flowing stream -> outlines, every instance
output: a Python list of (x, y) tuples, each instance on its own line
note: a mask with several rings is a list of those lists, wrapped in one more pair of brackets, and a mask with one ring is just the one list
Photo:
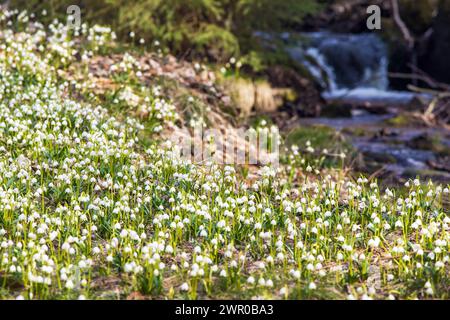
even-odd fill
[[(387, 106), (386, 111), (392, 106), (408, 108), (413, 99), (430, 99), (427, 95), (418, 95), (411, 92), (390, 90), (388, 74), (388, 48), (376, 34), (336, 34), (325, 31), (293, 35), (288, 33), (281, 35), (287, 44), (287, 51), (291, 57), (306, 67), (324, 89), (322, 95), (325, 100), (356, 106), (369, 104)], [(397, 115), (389, 112), (383, 115), (370, 114), (355, 108), (352, 112), (352, 116), (347, 118), (309, 118), (300, 120), (298, 125), (307, 124), (323, 124), (339, 130), (345, 129), (350, 138), (355, 148), (364, 153), (378, 155), (379, 159), (391, 159), (384, 164), (384, 169), (400, 176), (407, 172), (417, 172), (417, 170), (431, 170), (430, 161), (439, 161), (439, 157), (433, 151), (415, 147), (410, 142), (415, 139), (422, 137), (438, 137), (441, 144), (450, 147), (450, 133), (444, 130), (425, 128), (390, 128), (385, 121)], [(440, 180), (450, 182), (450, 174), (443, 171)], [(347, 132), (364, 129), (365, 135), (352, 135)], [(379, 134), (388, 130), (389, 134)]]

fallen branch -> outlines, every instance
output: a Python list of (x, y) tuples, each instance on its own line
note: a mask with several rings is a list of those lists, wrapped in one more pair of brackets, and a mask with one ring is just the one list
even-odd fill
[(437, 87), (435, 83), (430, 81), (428, 77), (424, 77), (424, 76), (418, 74), (400, 73), (390, 73), (387, 75), (391, 78), (406, 79), (411, 79), (420, 80), (424, 82), (431, 87), (437, 89)]
[(412, 70), (414, 72), (424, 79), (426, 79), (424, 81), (432, 87), (438, 88), (443, 90), (446, 91), (450, 91), (450, 85), (449, 85), (445, 83), (439, 82), (431, 77), (431, 76), (424, 71), (422, 70), (418, 67), (411, 64), (409, 64), (409, 66)]
[(429, 94), (434, 96), (438, 96), (441, 98), (443, 98), (450, 97), (450, 92), (446, 92), (441, 90), (432, 89), (419, 87), (414, 85), (408, 85), (407, 88), (408, 90), (413, 92), (425, 94)]
[[(427, 124), (431, 125), (431, 123), (438, 123), (447, 129), (450, 127), (448, 123), (450, 119), (450, 100), (450, 87), (448, 91), (444, 91), (432, 89), (423, 88), (411, 85), (408, 85), (408, 89), (411, 91), (423, 94), (428, 94), (434, 96), (428, 105), (428, 106), (420, 116)], [(448, 86), (445, 84), (439, 84), (445, 88)]]

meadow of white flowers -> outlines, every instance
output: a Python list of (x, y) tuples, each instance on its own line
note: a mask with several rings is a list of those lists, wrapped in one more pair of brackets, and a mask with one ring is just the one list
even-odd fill
[[(105, 43), (115, 39), (114, 33), (108, 28), (82, 25), (79, 30), (71, 30), (57, 21), (47, 27), (32, 21), (34, 17), (15, 11), (3, 11), (0, 19), (0, 297), (12, 299), (80, 299), (125, 298), (133, 293), (152, 298), (258, 298), (291, 299), (315, 298), (360, 299), (449, 298), (450, 283), (449, 276), (449, 187), (414, 180), (397, 190), (381, 189), (377, 183), (363, 178), (352, 180), (339, 170), (325, 170), (294, 148), (278, 170), (263, 166), (256, 179), (244, 178), (238, 168), (213, 164), (195, 165), (173, 156), (173, 147), (161, 143), (141, 144), (142, 131), (155, 136), (176, 118), (176, 108), (149, 88), (145, 97), (137, 96), (138, 104), (147, 111), (144, 119), (131, 113), (120, 116), (110, 110), (109, 105), (95, 106), (75, 98), (74, 92), (89, 92), (89, 78), (79, 81), (65, 79), (61, 75), (79, 55), (84, 62), (101, 52)], [(110, 72), (137, 73), (140, 67), (130, 54), (126, 54), (123, 63)], [(131, 101), (136, 93), (129, 92), (122, 100)]]

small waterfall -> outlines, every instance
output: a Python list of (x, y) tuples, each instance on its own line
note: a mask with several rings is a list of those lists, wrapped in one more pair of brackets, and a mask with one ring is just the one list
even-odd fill
[(335, 34), (327, 32), (301, 33), (296, 46), (288, 48), (288, 51), (293, 58), (300, 62), (330, 91), (345, 89), (353, 89), (361, 87), (374, 88), (381, 90), (387, 90), (388, 86), (387, 69), (387, 48), (380, 38), (374, 34)]
[(342, 99), (354, 101), (378, 101), (400, 103), (408, 103), (415, 95), (409, 92), (389, 91), (388, 66), (388, 50), (383, 41), (375, 33), (353, 34), (339, 34), (326, 32), (319, 32), (303, 33), (295, 35), (285, 33), (281, 36), (289, 44), (286, 49), (290, 56), (307, 68), (313, 77), (315, 77), (324, 90), (323, 96), (327, 99)]

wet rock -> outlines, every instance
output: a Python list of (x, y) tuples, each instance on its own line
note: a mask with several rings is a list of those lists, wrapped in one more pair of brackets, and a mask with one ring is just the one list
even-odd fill
[(450, 157), (441, 157), (436, 160), (437, 161), (431, 160), (427, 161), (427, 163), (432, 169), (442, 171), (450, 172)]
[(438, 155), (445, 156), (450, 156), (450, 147), (443, 143), (441, 137), (437, 135), (433, 136), (425, 133), (417, 136), (412, 139), (405, 144), (412, 149), (425, 150), (430, 150)]
[(367, 151), (363, 153), (363, 154), (366, 159), (366, 160), (370, 160), (375, 162), (381, 165), (386, 164), (393, 164), (397, 163), (397, 161), (395, 157), (387, 153), (380, 153), (368, 151)]
[(377, 140), (387, 138), (394, 138), (398, 136), (398, 133), (388, 128), (383, 128), (379, 130), (372, 136), (371, 140)]
[(321, 111), (320, 116), (325, 117), (335, 118), (338, 117), (351, 117), (352, 115), (352, 106), (348, 104), (332, 103), (328, 103), (323, 106)]
[(324, 102), (322, 98), (319, 90), (312, 81), (302, 76), (291, 68), (279, 66), (273, 66), (267, 70), (269, 81), (274, 87), (283, 88), (292, 88), (297, 94), (295, 100), (290, 103), (294, 109), (293, 112), (298, 113), (303, 116), (320, 116), (321, 107)]
[(371, 104), (367, 105), (361, 106), (361, 109), (363, 109), (370, 113), (370, 114), (381, 115), (389, 114), (388, 105), (372, 105)]
[(407, 143), (408, 146), (414, 149), (429, 150), (433, 149), (432, 148), (433, 142), (431, 138), (426, 134), (422, 134), (424, 135), (420, 135), (412, 139), (408, 142)]

